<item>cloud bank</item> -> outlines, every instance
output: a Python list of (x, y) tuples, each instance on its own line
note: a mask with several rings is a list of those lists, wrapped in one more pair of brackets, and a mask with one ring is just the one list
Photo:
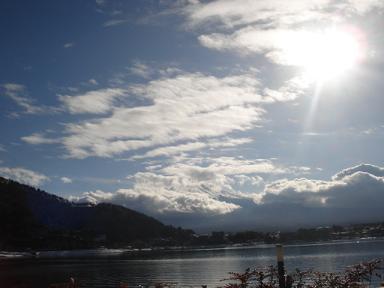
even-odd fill
[(161, 164), (147, 167), (147, 171), (137, 173), (129, 177), (133, 184), (132, 188), (119, 189), (114, 193), (98, 191), (86, 193), (77, 199), (77, 201), (101, 202), (106, 201), (120, 204), (152, 214), (180, 213), (213, 215), (229, 213), (242, 207), (231, 200), (239, 198), (254, 199), (257, 195), (257, 191), (240, 191), (246, 185), (260, 185), (263, 181), (262, 175), (277, 175), (306, 172), (306, 167), (282, 167), (266, 159), (247, 160), (239, 158), (228, 157), (212, 158), (207, 157), (201, 158), (181, 157), (168, 164)]
[[(209, 220), (206, 226), (212, 225), (212, 221), (221, 215), (222, 219), (220, 226), (204, 227), (211, 229), (215, 227), (229, 228), (239, 226), (254, 228), (263, 227), (268, 223), (270, 227), (293, 228), (299, 225), (307, 226), (370, 221), (377, 221), (384, 216), (382, 208), (384, 204), (384, 176), (382, 167), (366, 164), (360, 165), (343, 170), (327, 181), (304, 178), (282, 179), (266, 183), (263, 178), (273, 173), (289, 176), (293, 167), (278, 167), (273, 162), (262, 160), (253, 162), (236, 159), (220, 159), (212, 162), (208, 165), (203, 165), (199, 159), (194, 163), (176, 164), (146, 172), (137, 173), (132, 179), (134, 184), (132, 188), (120, 189), (113, 193), (100, 191), (88, 192), (81, 197), (73, 198), (78, 201), (103, 202), (112, 202), (157, 216), (174, 224), (187, 224), (202, 227), (196, 220), (205, 215)], [(246, 182), (253, 187), (253, 191), (241, 191), (242, 185)], [(180, 217), (184, 217), (185, 222), (180, 223)]]

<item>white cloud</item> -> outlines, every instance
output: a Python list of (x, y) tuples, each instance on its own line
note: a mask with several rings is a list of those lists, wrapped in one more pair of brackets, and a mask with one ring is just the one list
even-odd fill
[(104, 5), (105, 5), (106, 1), (107, 0), (95, 0), (96, 4), (101, 6)]
[(262, 29), (256, 26), (247, 26), (230, 34), (224, 33), (216, 33), (199, 36), (199, 40), (202, 45), (212, 49), (221, 50), (232, 50), (239, 53), (248, 54), (256, 53), (261, 54), (268, 58), (272, 62), (284, 65), (301, 66), (305, 66), (312, 61), (315, 63), (314, 57), (318, 57), (328, 50), (338, 53), (340, 57), (346, 53), (358, 59), (363, 59), (365, 56), (364, 45), (360, 43), (358, 33), (343, 27), (332, 27), (332, 29), (326, 26), (319, 29), (302, 27), (302, 28), (289, 29), (285, 28)]
[(312, 21), (340, 21), (345, 17), (355, 14), (361, 15), (378, 8), (384, 8), (384, 3), (379, 0), (371, 0), (361, 1), (357, 0), (341, 1), (340, 2), (329, 0), (310, 0), (306, 1), (298, 0), (293, 0), (288, 2), (284, 0), (261, 0), (257, 1), (249, 0), (217, 0), (206, 2), (191, 2), (184, 6), (182, 13), (187, 17), (187, 25), (191, 27), (206, 25), (205, 26), (213, 27), (222, 25), (228, 29), (249, 25), (255, 23), (263, 27), (290, 26)]
[(70, 42), (66, 43), (62, 46), (67, 49), (67, 48), (71, 48), (75, 46), (75, 43), (73, 42)]
[[(378, 221), (384, 216), (382, 209), (384, 202), (384, 176), (377, 176), (373, 175), (383, 175), (384, 168), (366, 164), (348, 168), (335, 175), (330, 181), (303, 178), (291, 179), (282, 179), (268, 183), (260, 175), (270, 176), (276, 172), (275, 176), (296, 174), (291, 168), (277, 165), (268, 160), (245, 160), (241, 159), (189, 158), (181, 158), (165, 167), (154, 167), (147, 172), (140, 172), (130, 177), (133, 185), (129, 188), (119, 189), (115, 192), (105, 192), (101, 191), (89, 192), (78, 198), (94, 203), (103, 202), (111, 202), (161, 217), (168, 215), (179, 217), (177, 213), (187, 214), (191, 217), (200, 217), (204, 215), (221, 215), (236, 225), (245, 225), (250, 223), (248, 218), (250, 214), (255, 217), (251, 225), (261, 225), (266, 222), (283, 227), (295, 225), (310, 225), (346, 223), (351, 222)], [(246, 186), (250, 186), (252, 191), (241, 191)], [(167, 218), (176, 223), (177, 219)], [(257, 168), (253, 164), (260, 164)], [(271, 170), (270, 165), (276, 168)]]
[[(223, 137), (235, 131), (243, 131), (260, 126), (265, 112), (261, 105), (272, 102), (294, 100), (305, 88), (297, 77), (289, 80), (276, 90), (263, 88), (254, 71), (246, 71), (241, 74), (217, 77), (200, 73), (186, 73), (178, 69), (163, 73), (161, 77), (143, 84), (132, 85), (124, 88), (108, 88), (93, 90), (77, 95), (60, 95), (59, 100), (62, 104), (61, 111), (67, 111), (73, 114), (111, 114), (104, 117), (89, 118), (80, 122), (67, 123), (59, 138), (49, 138), (40, 133), (24, 136), (22, 140), (31, 144), (50, 144), (61, 143), (67, 151), (67, 157), (84, 158), (92, 156), (107, 157), (133, 150), (163, 146), (148, 152), (143, 156), (138, 155), (135, 159), (163, 155), (167, 157), (181, 153), (201, 149), (212, 149), (220, 147), (232, 147), (243, 144), (241, 140), (226, 141)], [(21, 85), (8, 83), (5, 87), (10, 95), (22, 93), (26, 89)], [(94, 79), (90, 79), (93, 84), (97, 83)], [(223, 143), (214, 143), (219, 140)]]
[[(61, 143), (67, 151), (66, 157), (80, 159), (92, 156), (107, 157), (144, 148), (153, 150), (143, 156), (137, 155), (133, 159), (170, 155), (201, 149), (212, 149), (220, 147), (241, 145), (243, 140), (233, 140), (229, 142), (222, 137), (226, 136), (236, 131), (244, 131), (261, 126), (265, 112), (263, 105), (274, 102), (291, 101), (303, 93), (308, 85), (298, 77), (288, 80), (277, 90), (263, 88), (257, 77), (257, 72), (247, 71), (240, 74), (223, 77), (217, 77), (200, 73), (185, 73), (177, 70), (175, 75), (168, 75), (148, 82), (144, 84), (137, 84), (122, 88), (108, 88), (93, 90), (74, 96), (62, 95), (58, 97), (62, 104), (62, 109), (74, 114), (110, 114), (94, 118), (87, 118), (79, 122), (65, 124), (65, 128), (57, 139), (49, 139), (38, 133), (23, 137), (24, 141), (33, 144)], [(214, 144), (222, 139), (222, 143)], [(152, 149), (157, 146), (164, 146), (158, 148)]]
[[(93, 119), (76, 124), (68, 124), (66, 128), (67, 135), (63, 138), (64, 145), (68, 151), (70, 157), (81, 158), (92, 156), (110, 157), (112, 155), (127, 151), (159, 145), (166, 145), (180, 141), (193, 141), (203, 137), (215, 137), (222, 136), (237, 130), (246, 130), (251, 128), (259, 122), (264, 111), (256, 105), (264, 101), (263, 97), (259, 95), (259, 83), (253, 75), (240, 75), (221, 78), (196, 73), (194, 74), (181, 74), (171, 78), (163, 78), (140, 85), (136, 85), (129, 88), (130, 93), (138, 98), (144, 99), (151, 105), (132, 107), (114, 106), (111, 116)], [(73, 112), (90, 111), (104, 112), (112, 109), (113, 98), (121, 95), (113, 92), (111, 99), (103, 94), (96, 103), (91, 95), (65, 98), (67, 104)], [(83, 100), (93, 102), (88, 105), (82, 104)]]
[[(224, 214), (229, 213), (240, 207), (238, 205), (223, 201), (218, 200), (217, 198), (205, 193), (201, 193), (198, 189), (194, 191), (187, 190), (194, 187), (181, 187), (180, 179), (174, 176), (168, 176), (160, 175), (148, 172), (143, 173), (138, 173), (134, 176), (135, 184), (132, 189), (118, 189), (115, 193), (105, 192), (99, 190), (94, 192), (86, 192), (82, 197), (73, 197), (70, 199), (80, 202), (100, 203), (101, 202), (111, 202), (144, 212), (151, 214), (174, 213), (174, 212), (185, 213), (208, 214)], [(185, 188), (182, 190), (177, 190), (180, 188)]]
[(95, 79), (92, 78), (88, 80), (88, 83), (94, 85), (98, 85), (99, 84), (96, 79)]
[(149, 151), (142, 155), (137, 155), (132, 157), (131, 159), (138, 159), (153, 158), (157, 157), (162, 156), (168, 157), (181, 154), (187, 152), (189, 152), (204, 149), (213, 149), (220, 148), (233, 147), (252, 142), (253, 140), (249, 138), (242, 138), (232, 139), (217, 139), (210, 141), (202, 142), (198, 141), (194, 142), (189, 142), (189, 143), (171, 146), (167, 146), (154, 149)]
[(377, 166), (369, 164), (361, 164), (356, 166), (345, 169), (336, 174), (332, 179), (335, 180), (342, 180), (344, 177), (349, 176), (357, 172), (364, 172), (368, 173), (377, 177), (384, 177), (384, 168)]
[(0, 175), (3, 177), (7, 178), (26, 184), (34, 186), (38, 186), (49, 180), (49, 179), (50, 178), (43, 174), (35, 172), (34, 171), (23, 168), (18, 167), (14, 168), (4, 167), (0, 167)]
[(183, 12), (187, 18), (187, 24), (190, 26), (210, 25), (215, 24), (230, 28), (254, 23), (258, 22), (265, 26), (277, 25), (283, 23), (289, 24), (298, 21), (302, 22), (314, 19), (322, 19), (325, 12), (320, 10), (332, 1), (328, 0), (307, 0), (309, 1), (294, 0), (289, 2), (282, 0), (262, 0), (258, 1), (246, 0), (217, 0), (204, 3), (193, 3), (185, 6)]
[[(103, 201), (119, 203), (125, 203), (128, 207), (132, 207), (153, 214), (155, 209), (155, 213), (172, 213), (176, 212), (183, 213), (210, 214), (226, 214), (240, 208), (238, 205), (218, 200), (206, 194), (198, 193), (179, 193), (171, 189), (165, 189), (165, 184), (175, 180), (168, 177), (160, 177), (157, 175), (146, 174), (138, 175), (136, 176), (141, 183), (133, 189), (119, 189), (116, 193), (103, 195), (94, 193), (85, 195), (92, 201), (97, 202)], [(155, 193), (152, 185), (158, 185), (157, 191)], [(101, 198), (100, 196), (105, 196)]]
[(218, 157), (216, 158), (206, 158), (199, 160), (204, 162), (206, 166), (197, 166), (188, 162), (184, 163), (178, 159), (178, 162), (172, 165), (165, 167), (161, 171), (166, 174), (177, 174), (182, 173), (185, 175), (204, 175), (203, 178), (210, 174), (221, 175), (233, 175), (256, 174), (283, 174), (293, 169), (275, 165), (272, 161), (264, 159), (248, 160), (250, 159), (242, 159), (231, 157)]
[[(128, 177), (133, 184), (132, 188), (120, 189), (113, 193), (93, 192), (88, 192), (78, 198), (82, 201), (88, 199), (91, 203), (104, 202), (111, 202), (151, 214), (184, 213), (197, 215), (202, 214), (220, 215), (230, 213), (242, 207), (235, 203), (235, 199), (256, 199), (264, 179), (257, 174), (266, 175), (280, 174), (284, 173), (289, 174), (295, 169), (276, 165), (269, 160), (248, 160), (227, 157), (215, 158), (190, 158), (178, 157), (166, 167), (158, 166), (147, 167), (148, 172), (140, 172)], [(243, 186), (254, 187), (253, 191), (240, 191)]]
[(32, 135), (26, 136), (21, 137), (22, 140), (27, 143), (34, 145), (47, 144), (51, 144), (60, 143), (60, 140), (58, 139), (51, 139), (44, 136), (43, 134), (39, 133), (33, 133)]
[(306, 77), (302, 76), (296, 76), (292, 78), (285, 81), (281, 87), (275, 90), (268, 88), (264, 88), (263, 93), (266, 99), (272, 102), (281, 102), (292, 101), (296, 99), (300, 96), (304, 95), (304, 94), (310, 86), (310, 83)]
[[(254, 53), (263, 55), (273, 62), (285, 65), (300, 65), (299, 61), (307, 61), (304, 56), (307, 51), (308, 57), (312, 57), (311, 51), (315, 49), (322, 43), (321, 31), (327, 27), (345, 24), (346, 20), (353, 16), (365, 14), (375, 9), (384, 9), (383, 1), (372, 0), (364, 1), (348, 1), (314, 0), (305, 1), (297, 0), (292, 1), (274, 0), (262, 0), (258, 1), (246, 0), (217, 0), (206, 2), (198, 2), (185, 5), (181, 12), (186, 18), (186, 24), (190, 29), (198, 29), (201, 35), (197, 38), (204, 47), (221, 51), (228, 50), (243, 54), (250, 54)], [(205, 32), (200, 32), (203, 26)]]
[(220, 51), (227, 50), (232, 50), (239, 53), (246, 54), (254, 53), (263, 54), (272, 61), (279, 64), (296, 65), (295, 58), (290, 55), (291, 49), (290, 44), (294, 45), (296, 48), (300, 48), (296, 43), (303, 43), (305, 38), (307, 40), (311, 33), (304, 31), (299, 31), (284, 29), (270, 29), (266, 30), (251, 26), (246, 27), (238, 30), (231, 34), (217, 33), (199, 36), (198, 40), (203, 46)]
[(279, 203), (294, 203), (302, 205), (318, 205), (320, 206), (325, 204), (325, 196), (318, 192), (324, 191), (332, 187), (332, 183), (326, 182), (328, 181), (311, 180), (304, 178), (298, 178), (300, 179), (289, 180), (283, 179), (267, 185), (264, 192), (266, 194), (261, 199), (262, 204)]
[(347, 1), (346, 9), (349, 10), (353, 10), (355, 13), (360, 14), (365, 14), (375, 9), (380, 9), (384, 8), (384, 2), (381, 0), (369, 0), (365, 1), (355, 0), (351, 0)]
[(0, 144), (0, 152), (6, 152), (7, 151), (5, 147), (4, 146)]
[[(24, 109), (24, 112), (28, 114), (39, 114), (48, 112), (52, 112), (52, 109), (48, 107), (42, 106), (36, 106), (34, 103), (33, 99), (27, 97), (27, 92), (25, 86), (20, 84), (14, 83), (7, 83), (0, 86), (1, 87), (3, 91), (2, 95), (3, 94), (11, 99), (19, 106)], [(16, 115), (18, 114), (13, 114)]]
[(303, 178), (291, 180), (280, 180), (266, 186), (261, 202), (262, 204), (283, 203), (287, 205), (294, 203), (304, 206), (310, 206), (328, 208), (353, 209), (365, 209), (368, 211), (371, 209), (375, 210), (384, 205), (384, 169), (377, 166), (367, 164), (364, 164), (345, 169), (338, 173), (329, 181), (312, 180)]
[(118, 98), (123, 96), (127, 93), (123, 89), (115, 88), (109, 88), (105, 89), (101, 89), (97, 90), (89, 91), (84, 94), (72, 96), (64, 95), (60, 95), (59, 99), (70, 113), (75, 114), (91, 113), (92, 114), (103, 114), (110, 111), (113, 107), (114, 101)]
[(198, 41), (204, 46), (212, 49), (221, 50), (240, 50), (240, 52), (247, 53), (251, 52), (262, 53), (268, 52), (274, 49), (281, 48), (284, 44), (285, 35), (292, 32), (288, 30), (282, 30), (272, 29), (264, 30), (252, 27), (246, 27), (236, 31), (232, 34), (216, 33), (199, 36)]
[(111, 200), (113, 196), (113, 193), (105, 192), (101, 190), (97, 190), (95, 191), (86, 192), (81, 196), (70, 196), (69, 195), (68, 200), (75, 202), (82, 203), (90, 203), (94, 204), (106, 202), (112, 202)]
[(116, 26), (127, 23), (130, 20), (126, 19), (111, 19), (113, 20), (109, 20), (103, 23), (104, 28), (105, 27), (109, 27)]
[(255, 175), (257, 176), (239, 175), (235, 175), (234, 177), (239, 185), (242, 186), (249, 184), (253, 186), (258, 186), (262, 184), (263, 184), (264, 180), (261, 176)]
[(61, 177), (60, 179), (64, 184), (68, 184), (72, 183), (72, 179), (67, 177)]
[(130, 72), (135, 75), (147, 79), (154, 73), (153, 69), (146, 64), (139, 61), (135, 61), (131, 67), (129, 69)]

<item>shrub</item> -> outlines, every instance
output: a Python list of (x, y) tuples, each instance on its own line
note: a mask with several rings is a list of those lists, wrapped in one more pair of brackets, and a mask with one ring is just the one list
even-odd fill
[[(381, 280), (381, 272), (383, 269), (381, 265), (382, 261), (380, 258), (355, 265), (347, 267), (346, 270), (340, 273), (328, 272), (318, 272), (310, 270), (306, 271), (301, 271), (297, 269), (292, 273), (285, 276), (286, 288), (352, 288), (369, 287)], [(270, 266), (263, 269), (251, 270), (249, 267), (244, 273), (229, 272), (230, 276), (228, 279), (224, 279), (221, 281), (236, 281), (236, 283), (230, 283), (225, 285), (224, 288), (278, 288), (279, 286), (277, 268), (274, 266)]]

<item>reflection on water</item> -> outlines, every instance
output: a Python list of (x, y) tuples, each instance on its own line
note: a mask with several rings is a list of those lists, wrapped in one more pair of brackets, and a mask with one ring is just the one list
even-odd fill
[[(19, 282), (29, 285), (25, 287), (47, 287), (50, 283), (66, 281), (70, 276), (79, 279), (81, 287), (117, 287), (120, 282), (128, 283), (131, 287), (141, 285), (147, 286), (152, 283), (161, 282), (176, 282), (178, 287), (202, 287), (199, 285), (205, 284), (209, 287), (215, 287), (223, 284), (220, 279), (226, 278), (229, 271), (243, 271), (248, 267), (252, 268), (275, 264), (275, 250), (274, 246), (263, 245), (263, 246), (214, 249), (203, 249), (183, 251), (174, 251), (164, 254), (147, 255), (146, 259), (132, 260), (114, 250), (109, 256), (115, 257), (89, 258), (55, 258), (20, 259), (0, 262), (0, 287), (9, 287)], [(312, 268), (319, 271), (340, 271), (346, 266), (366, 260), (377, 258), (384, 258), (384, 240), (368, 241), (318, 244), (314, 245), (293, 245), (285, 247), (285, 255), (286, 269), (292, 272), (295, 268), (306, 269)], [(79, 250), (74, 255), (79, 256)], [(71, 252), (65, 252), (68, 256)]]

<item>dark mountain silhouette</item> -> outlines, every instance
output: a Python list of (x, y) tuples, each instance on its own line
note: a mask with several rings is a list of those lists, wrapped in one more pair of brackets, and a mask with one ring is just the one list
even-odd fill
[(160, 244), (167, 245), (175, 245), (183, 242), (192, 235), (193, 231), (165, 225), (156, 219), (118, 205), (104, 203), (93, 205), (88, 203), (78, 204), (29, 186), (7, 179), (0, 177), (0, 249), (23, 249), (27, 248), (36, 249), (62, 249), (89, 248), (103, 245), (115, 247), (130, 245), (140, 246)]

